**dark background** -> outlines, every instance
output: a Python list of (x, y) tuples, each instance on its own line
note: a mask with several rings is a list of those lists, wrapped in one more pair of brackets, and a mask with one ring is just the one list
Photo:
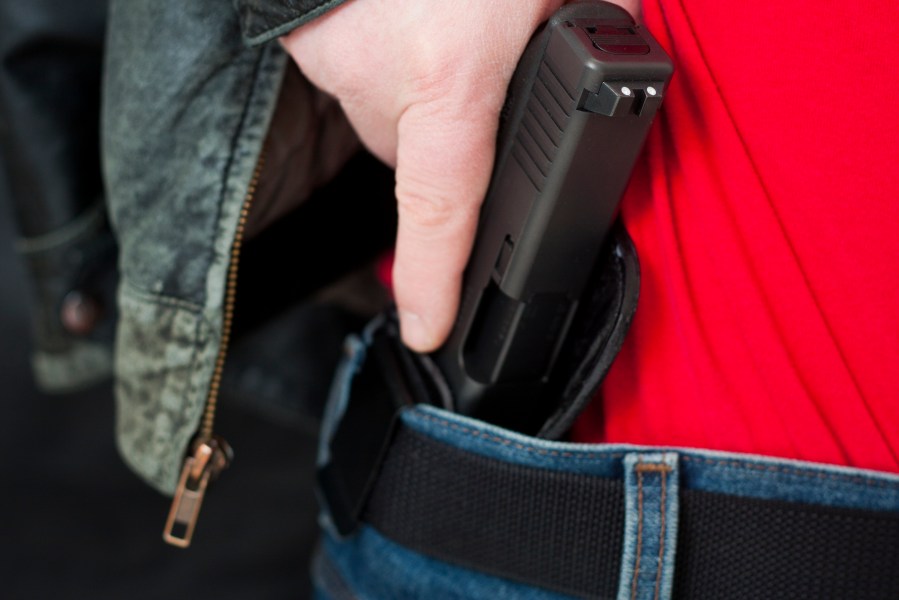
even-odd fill
[(183, 550), (167, 546), (160, 537), (170, 501), (143, 483), (124, 466), (115, 449), (113, 434), (114, 410), (111, 385), (103, 385), (75, 394), (52, 396), (37, 392), (30, 373), (30, 290), (13, 247), (14, 234), (7, 188), (0, 174), (0, 450), (0, 598), (187, 598), (191, 596), (229, 598), (308, 598), (308, 561), (315, 542), (315, 501), (311, 486), (315, 443), (309, 434), (262, 419), (241, 407), (224, 405), (217, 418), (217, 428), (233, 445), (236, 457), (232, 467), (209, 490), (191, 548)]

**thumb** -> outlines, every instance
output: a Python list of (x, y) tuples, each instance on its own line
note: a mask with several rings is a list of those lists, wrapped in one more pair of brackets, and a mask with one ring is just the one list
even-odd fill
[(398, 204), (398, 231), (393, 278), (403, 340), (412, 349), (421, 352), (432, 351), (442, 344), (451, 329), (458, 307), (462, 276), (473, 243), (480, 207), (487, 189), (493, 164), (498, 110), (441, 100), (437, 102), (411, 105), (402, 115), (397, 126), (398, 137), (396, 179), (396, 193)]

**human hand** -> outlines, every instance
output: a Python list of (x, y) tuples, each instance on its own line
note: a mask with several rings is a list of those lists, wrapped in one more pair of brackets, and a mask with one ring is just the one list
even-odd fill
[(395, 168), (399, 222), (393, 280), (404, 342), (417, 351), (431, 351), (440, 345), (448, 334), (457, 311), (462, 274), (470, 252), (480, 208), (492, 170), (499, 114), (510, 78), (525, 46), (534, 31), (564, 0), (354, 0), (281, 39), (284, 46), (311, 82), (337, 98), (364, 144), (383, 161)]

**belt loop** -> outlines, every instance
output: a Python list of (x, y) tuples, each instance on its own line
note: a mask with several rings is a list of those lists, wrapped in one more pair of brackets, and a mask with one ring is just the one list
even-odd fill
[(667, 600), (671, 598), (673, 582), (678, 519), (678, 456), (674, 453), (629, 453), (624, 457), (626, 507), (622, 567), (617, 600)]

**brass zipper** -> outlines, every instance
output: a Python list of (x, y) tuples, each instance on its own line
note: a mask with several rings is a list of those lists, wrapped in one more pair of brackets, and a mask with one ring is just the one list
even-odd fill
[(239, 261), (249, 213), (254, 201), (256, 191), (265, 160), (264, 148), (259, 157), (242, 206), (231, 250), (223, 309), (222, 337), (205, 405), (200, 427), (191, 445), (191, 450), (185, 460), (163, 533), (163, 539), (168, 543), (185, 549), (190, 545), (203, 499), (209, 482), (217, 477), (231, 462), (233, 454), (226, 441), (213, 433), (215, 418), (223, 373), (229, 345), (234, 315)]

